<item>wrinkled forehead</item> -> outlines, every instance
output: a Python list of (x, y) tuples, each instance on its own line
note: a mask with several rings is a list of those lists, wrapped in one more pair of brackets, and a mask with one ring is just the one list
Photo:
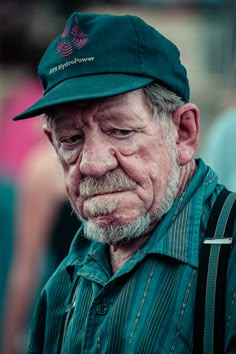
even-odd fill
[(52, 107), (46, 114), (46, 120), (50, 122), (51, 125), (61, 126), (62, 124), (65, 126), (70, 125), (72, 121), (77, 120), (81, 117), (88, 113), (93, 115), (104, 114), (107, 112), (121, 114), (125, 112), (133, 111), (135, 112), (137, 107), (146, 107), (145, 97), (141, 89), (126, 93), (121, 95), (105, 98), (95, 99), (91, 100), (77, 101)]
[(84, 101), (77, 101), (69, 103), (64, 104), (56, 105), (47, 110), (45, 114), (47, 120), (49, 120), (55, 122), (63, 121), (68, 117), (75, 114), (77, 111), (77, 113), (81, 111), (87, 107), (92, 107), (90, 106), (95, 105), (97, 100), (86, 100)]

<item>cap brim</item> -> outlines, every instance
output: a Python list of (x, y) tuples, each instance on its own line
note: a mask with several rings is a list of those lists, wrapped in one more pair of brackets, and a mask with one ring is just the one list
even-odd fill
[(71, 78), (63, 81), (44, 94), (42, 98), (26, 110), (13, 118), (14, 121), (34, 117), (46, 112), (48, 108), (56, 105), (82, 100), (101, 98), (114, 96), (138, 89), (146, 86), (155, 80), (152, 78), (123, 74), (100, 74), (98, 75), (94, 75)]

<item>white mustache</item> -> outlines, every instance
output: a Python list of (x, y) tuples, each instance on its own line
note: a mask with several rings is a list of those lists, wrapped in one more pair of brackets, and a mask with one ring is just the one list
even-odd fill
[(79, 188), (80, 197), (86, 199), (96, 195), (115, 192), (131, 190), (135, 189), (137, 184), (131, 179), (125, 175), (114, 174), (116, 172), (108, 172), (102, 176), (97, 178), (89, 177), (84, 177), (81, 182)]

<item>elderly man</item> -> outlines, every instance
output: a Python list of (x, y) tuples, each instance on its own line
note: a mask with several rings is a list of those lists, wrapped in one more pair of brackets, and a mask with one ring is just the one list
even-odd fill
[[(199, 137), (199, 109), (189, 101), (189, 87), (186, 71), (179, 59), (179, 52), (175, 45), (139, 18), (132, 16), (121, 16), (74, 13), (69, 18), (63, 33), (54, 40), (46, 51), (39, 66), (39, 75), (45, 91), (44, 96), (26, 111), (17, 116), (15, 120), (29, 118), (45, 113), (44, 131), (56, 151), (64, 175), (67, 192), (73, 208), (83, 223), (74, 240), (69, 254), (42, 291), (36, 310), (32, 325), (29, 353), (121, 353), (192, 353), (194, 349), (194, 324), (199, 252), (213, 204), (223, 187), (217, 184), (217, 178), (213, 171), (200, 160), (194, 159)], [(231, 261), (230, 286), (227, 301), (227, 329), (225, 343), (225, 352), (236, 350), (236, 310), (233, 296), (236, 287), (235, 264)]]

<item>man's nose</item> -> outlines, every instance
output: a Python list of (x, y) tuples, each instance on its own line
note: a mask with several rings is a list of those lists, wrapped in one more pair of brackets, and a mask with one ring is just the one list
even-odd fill
[(116, 158), (114, 148), (112, 144), (108, 140), (106, 137), (102, 138), (103, 137), (95, 138), (96, 137), (85, 140), (82, 153), (82, 158), (80, 164), (80, 170), (83, 175), (88, 176), (95, 177), (99, 177), (105, 174), (105, 173), (114, 169), (118, 166), (118, 162)]

